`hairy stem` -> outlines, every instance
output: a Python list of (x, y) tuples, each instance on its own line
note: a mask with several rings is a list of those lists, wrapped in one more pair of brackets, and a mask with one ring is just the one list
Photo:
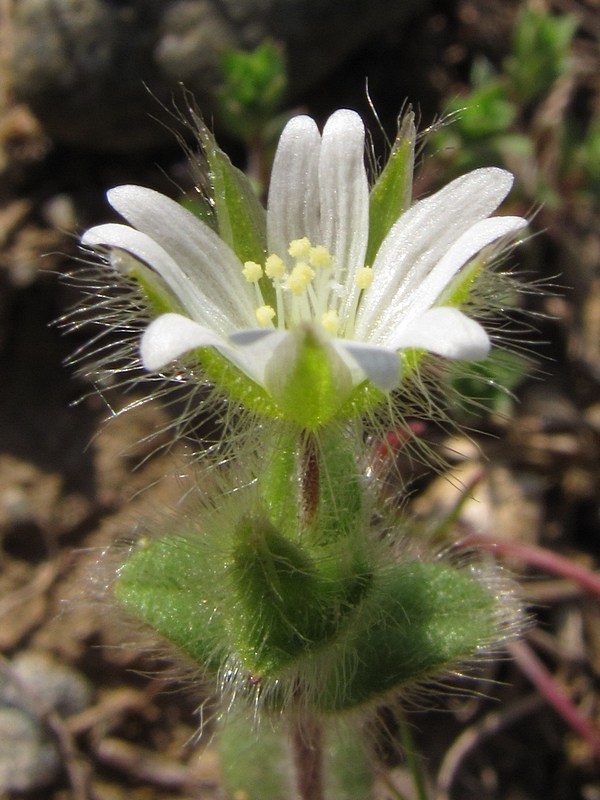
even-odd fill
[[(291, 742), (296, 775), (297, 790), (300, 800), (324, 800), (323, 781), (323, 735), (320, 721), (306, 712), (301, 712), (292, 721)], [(300, 470), (302, 514), (304, 526), (308, 527), (314, 522), (319, 512), (320, 490), (320, 473), (317, 443), (313, 434), (305, 432), (301, 442), (301, 463)], [(303, 688), (299, 687), (298, 694), (302, 693)]]
[(296, 776), (298, 795), (301, 800), (324, 800), (322, 759), (323, 755), (322, 728), (320, 722), (317, 718), (305, 715), (301, 715), (294, 719), (291, 735), (291, 739)]

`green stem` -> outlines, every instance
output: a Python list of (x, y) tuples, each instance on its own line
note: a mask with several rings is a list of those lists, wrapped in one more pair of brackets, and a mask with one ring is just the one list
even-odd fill
[(399, 728), (400, 741), (402, 746), (407, 765), (412, 777), (418, 800), (428, 800), (424, 777), (419, 760), (416, 755), (415, 744), (408, 723), (403, 713), (398, 713), (397, 717)]

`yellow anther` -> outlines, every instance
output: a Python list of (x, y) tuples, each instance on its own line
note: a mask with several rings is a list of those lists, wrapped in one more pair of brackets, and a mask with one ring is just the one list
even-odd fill
[(311, 249), (311, 241), (306, 237), (302, 237), (304, 238), (292, 240), (289, 245), (288, 250), (289, 255), (294, 258), (301, 259), (307, 257)]
[(355, 285), (360, 289), (364, 290), (368, 289), (371, 285), (373, 280), (373, 272), (371, 267), (363, 267), (358, 271), (354, 280)]
[(310, 248), (309, 257), (310, 264), (314, 267), (324, 269), (330, 267), (332, 263), (332, 257), (326, 246), (321, 245)]
[(255, 312), (256, 318), (259, 326), (263, 327), (267, 327), (274, 317), (276, 313), (274, 309), (269, 305), (264, 305), (257, 308)]
[(242, 270), (243, 275), (249, 283), (255, 283), (259, 281), (263, 274), (263, 270), (260, 264), (253, 261), (246, 261)]
[(338, 313), (334, 310), (329, 310), (321, 315), (321, 323), (323, 327), (330, 335), (335, 336), (338, 332), (340, 323)]
[(281, 279), (285, 274), (285, 265), (282, 259), (277, 254), (270, 254), (266, 260), (265, 265), (265, 274), (271, 279)]
[(304, 262), (298, 262), (289, 275), (286, 282), (286, 288), (297, 296), (302, 295), (314, 277), (315, 273), (309, 265)]

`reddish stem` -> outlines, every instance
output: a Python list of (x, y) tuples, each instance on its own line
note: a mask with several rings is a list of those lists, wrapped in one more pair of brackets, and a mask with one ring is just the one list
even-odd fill
[(296, 783), (300, 800), (323, 800), (323, 771), (322, 756), (323, 752), (322, 739), (322, 729), (318, 719), (302, 716), (295, 720), (292, 732), (292, 745), (296, 775)]
[(301, 496), (303, 520), (304, 524), (309, 526), (314, 522), (319, 509), (320, 493), (320, 472), (317, 442), (313, 434), (305, 433), (301, 443)]
[(519, 559), (530, 565), (575, 581), (587, 591), (600, 596), (600, 575), (563, 556), (541, 547), (509, 541), (497, 541), (484, 534), (471, 533), (460, 540), (458, 544), (462, 547), (475, 547), (493, 552), (500, 555)]
[(570, 698), (537, 656), (525, 642), (517, 641), (509, 645), (510, 652), (522, 671), (530, 680), (545, 699), (563, 718), (574, 730), (588, 742), (596, 757), (600, 759), (600, 733), (578, 710)]

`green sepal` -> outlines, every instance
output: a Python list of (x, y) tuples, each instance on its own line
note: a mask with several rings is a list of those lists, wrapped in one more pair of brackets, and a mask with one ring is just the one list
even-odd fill
[(295, 328), (287, 338), (280, 344), (266, 370), (265, 381), (268, 390), (280, 409), (282, 418), (298, 425), (302, 430), (315, 431), (336, 417), (341, 407), (352, 391), (352, 378), (348, 368), (316, 326), (303, 324)]
[(278, 419), (282, 418), (281, 410), (265, 388), (256, 383), (222, 355), (213, 348), (203, 348), (194, 351), (194, 355), (201, 367), (207, 380), (221, 390), (231, 400), (246, 409), (267, 417)]
[(474, 283), (483, 270), (485, 263), (485, 257), (477, 256), (467, 263), (453, 279), (440, 296), (436, 304), (440, 306), (451, 306), (459, 308), (468, 302), (471, 298), (472, 288)]
[(150, 626), (165, 639), (178, 647), (200, 667), (215, 675), (225, 661), (226, 632), (223, 621), (207, 588), (219, 580), (214, 574), (205, 552), (191, 539), (175, 535), (159, 539), (140, 542), (119, 569), (113, 592), (114, 598), (123, 609)]
[[(256, 414), (290, 424), (296, 435), (302, 430), (318, 431), (330, 421), (352, 419), (370, 411), (386, 401), (387, 395), (366, 381), (359, 386), (351, 388), (349, 371), (335, 353), (319, 352), (319, 347), (314, 347), (312, 353), (313, 359), (307, 358), (307, 362), (312, 368), (308, 378), (315, 377), (320, 381), (317, 387), (325, 401), (329, 397), (328, 404), (319, 405), (314, 389), (305, 383), (301, 374), (293, 375), (302, 393), (297, 399), (284, 393), (283, 398), (274, 396), (266, 389), (255, 382), (213, 348), (205, 348), (194, 351), (194, 356), (202, 368), (206, 379), (220, 389), (231, 401)], [(311, 404), (302, 408), (301, 397), (309, 398)], [(326, 362), (330, 358), (339, 369), (330, 375), (333, 365)], [(335, 389), (335, 375), (340, 379), (337, 395)], [(274, 366), (272, 374), (277, 375), (277, 370)], [(282, 382), (281, 375), (276, 384)]]
[(217, 218), (219, 235), (233, 250), (243, 264), (247, 260), (263, 263), (266, 252), (266, 212), (255, 193), (248, 177), (241, 171), (232, 165), (228, 157), (218, 146), (213, 136), (206, 127), (201, 126), (199, 133), (208, 164), (212, 198)]
[(493, 596), (472, 576), (458, 568), (440, 563), (408, 562), (389, 569), (376, 579), (367, 599), (357, 611), (351, 625), (346, 628), (343, 639), (336, 642), (335, 650), (328, 648), (319, 654), (319, 662), (313, 665), (321, 683), (314, 688), (313, 700), (316, 710), (333, 713), (352, 709), (380, 699), (388, 693), (431, 677), (453, 663), (470, 658), (493, 640), (496, 632)]
[(413, 111), (408, 111), (402, 119), (389, 159), (370, 192), (369, 227), (369, 237), (365, 263), (372, 265), (379, 248), (392, 226), (411, 204), (416, 134)]
[(134, 261), (128, 271), (128, 276), (135, 282), (142, 293), (152, 313), (158, 316), (165, 313), (185, 313), (181, 304), (158, 275), (139, 261)]

